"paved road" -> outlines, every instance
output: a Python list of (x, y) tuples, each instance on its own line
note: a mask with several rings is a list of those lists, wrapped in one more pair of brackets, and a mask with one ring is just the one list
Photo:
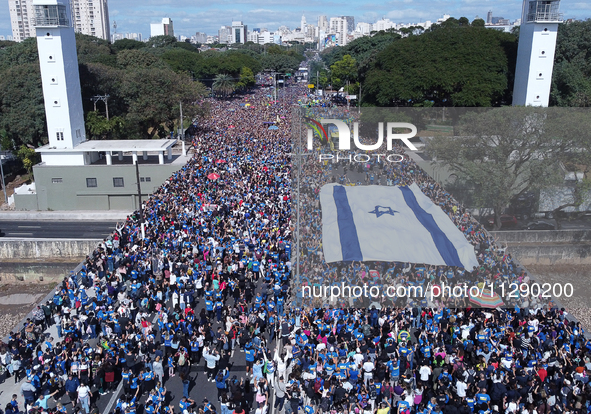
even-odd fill
[(12, 238), (49, 238), (72, 239), (97, 239), (107, 237), (114, 229), (117, 222), (109, 221), (77, 221), (73, 222), (65, 221), (0, 221), (0, 236)]

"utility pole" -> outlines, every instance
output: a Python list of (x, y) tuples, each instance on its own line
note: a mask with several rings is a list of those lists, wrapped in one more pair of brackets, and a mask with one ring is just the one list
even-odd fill
[(143, 231), (143, 222), (144, 224), (143, 215), (142, 203), (141, 194), (140, 176), (139, 173), (139, 164), (137, 160), (135, 163), (136, 170), (136, 174), (137, 186), (139, 205), (140, 221)]
[(184, 142), (184, 133), (183, 116), (182, 105), (182, 101), (180, 101), (180, 131), (179, 135)]
[(96, 105), (99, 100), (104, 102), (105, 103), (106, 115), (106, 119), (109, 120), (108, 100), (109, 96), (111, 95), (96, 95), (91, 98), (91, 101), (93, 101), (95, 113), (97, 109)]
[(3, 168), (3, 161), (4, 155), (1, 155), (0, 153), (0, 173), (2, 180), (2, 186), (4, 195), (5, 203), (8, 203), (7, 193), (6, 190), (4, 177)]
[(361, 84), (360, 82), (359, 91), (359, 95), (357, 100), (358, 104), (358, 113), (360, 113), (361, 97)]

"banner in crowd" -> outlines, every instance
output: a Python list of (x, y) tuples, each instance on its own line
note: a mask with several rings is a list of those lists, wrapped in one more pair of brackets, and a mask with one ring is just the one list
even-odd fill
[(351, 187), (331, 183), (323, 186), (320, 193), (322, 216), (323, 249), (326, 262), (351, 261), (377, 261), (421, 263), (435, 265), (457, 266), (470, 270), (479, 265), (473, 247), (445, 213), (426, 196), (422, 192), (416, 184), (408, 186), (361, 186)]

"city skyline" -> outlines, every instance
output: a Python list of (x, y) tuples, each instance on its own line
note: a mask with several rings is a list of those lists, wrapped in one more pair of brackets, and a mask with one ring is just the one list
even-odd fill
[[(112, 0), (108, 2), (111, 33), (114, 33), (113, 22), (117, 23), (117, 33), (141, 33), (145, 39), (150, 36), (150, 24), (161, 21), (163, 17), (171, 18), (174, 22), (175, 34), (189, 37), (197, 32), (203, 32), (214, 36), (222, 25), (229, 25), (233, 21), (242, 21), (250, 28), (264, 27), (272, 31), (281, 26), (287, 26), (293, 29), (299, 27), (302, 15), (306, 16), (308, 23), (317, 24), (318, 16), (323, 15), (327, 16), (348, 15), (355, 17), (355, 22), (365, 22), (372, 23), (383, 17), (388, 18), (396, 23), (411, 23), (429, 20), (435, 21), (446, 13), (457, 18), (464, 16), (471, 20), (477, 16), (486, 21), (488, 11), (492, 10), (494, 16), (501, 16), (512, 21), (519, 18), (521, 13), (521, 1), (517, 0), (482, 1), (466, 0), (393, 0), (383, 3), (372, 0), (338, 3), (334, 2), (315, 3), (311, 2), (298, 2), (298, 6), (293, 6), (293, 2), (282, 0), (261, 1), (253, 0), (222, 1), (213, 5), (209, 2), (182, 0)], [(582, 1), (561, 1), (561, 9), (565, 18), (584, 19), (591, 17), (591, 5)], [(0, 14), (0, 35), (8, 36), (12, 34), (8, 4), (7, 0)]]

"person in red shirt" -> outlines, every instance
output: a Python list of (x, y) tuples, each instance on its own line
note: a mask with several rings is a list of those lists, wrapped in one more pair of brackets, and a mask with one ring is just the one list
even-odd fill
[(543, 382), (544, 382), (547, 376), (547, 372), (545, 368), (541, 367), (538, 371), (537, 369), (537, 374), (541, 380)]

